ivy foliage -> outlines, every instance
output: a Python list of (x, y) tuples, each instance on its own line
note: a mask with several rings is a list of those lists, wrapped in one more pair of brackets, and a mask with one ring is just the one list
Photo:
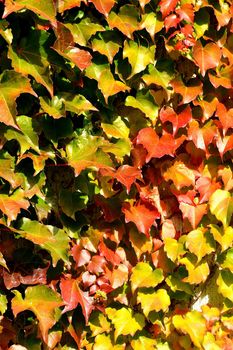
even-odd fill
[(233, 178), (232, 174), (233, 138), (233, 97), (232, 93), (233, 63), (233, 7), (230, 0), (40, 0), (0, 0), (0, 7), (0, 218), (0, 349), (97, 350), (179, 350), (200, 349), (227, 350), (232, 348), (233, 311)]

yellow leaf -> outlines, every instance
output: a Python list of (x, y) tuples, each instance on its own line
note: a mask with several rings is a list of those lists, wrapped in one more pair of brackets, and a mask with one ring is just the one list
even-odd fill
[(164, 289), (158, 289), (155, 293), (152, 288), (147, 292), (138, 292), (137, 301), (139, 303), (141, 303), (142, 309), (146, 317), (148, 316), (151, 311), (159, 312), (160, 311), (167, 311), (168, 308), (170, 304), (171, 303), (170, 298), (166, 290)]
[(210, 208), (211, 213), (216, 216), (217, 219), (222, 222), (222, 223), (225, 228), (229, 226), (231, 218), (233, 211), (233, 199), (230, 192), (224, 190), (218, 189), (211, 195), (209, 202)]
[(198, 229), (192, 231), (187, 235), (186, 244), (186, 248), (190, 250), (189, 251), (197, 256), (198, 260), (199, 263), (203, 257), (208, 254), (209, 254), (215, 250), (215, 243), (209, 231), (206, 232), (206, 230), (202, 228), (198, 228)]
[(162, 282), (164, 278), (163, 274), (162, 269), (157, 269), (153, 270), (151, 266), (148, 263), (144, 262), (139, 262), (132, 270), (132, 274), (130, 279), (133, 293), (137, 288), (142, 287), (155, 287), (160, 283)]

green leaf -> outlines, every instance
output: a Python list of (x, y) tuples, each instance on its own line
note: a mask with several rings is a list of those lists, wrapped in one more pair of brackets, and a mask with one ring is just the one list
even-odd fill
[(75, 95), (70, 93), (63, 93), (59, 94), (59, 99), (64, 103), (66, 111), (69, 111), (77, 114), (78, 115), (88, 111), (97, 111), (97, 107), (96, 109), (84, 96), (79, 94)]
[(148, 118), (152, 121), (153, 124), (155, 124), (158, 117), (158, 114), (159, 108), (156, 104), (154, 99), (150, 93), (149, 91), (139, 91), (136, 96), (136, 98), (132, 96), (128, 96), (125, 101), (125, 105), (128, 106), (141, 110), (146, 116)]
[(209, 200), (210, 210), (213, 215), (215, 215), (218, 220), (222, 222), (222, 223), (225, 228), (229, 226), (231, 219), (233, 211), (233, 199), (231, 193), (225, 190), (217, 189), (211, 196)]
[(18, 232), (21, 236), (29, 240), (47, 250), (51, 255), (53, 263), (53, 266), (56, 266), (58, 260), (62, 260), (69, 265), (69, 260), (67, 254), (69, 246), (69, 238), (63, 230), (53, 226), (40, 224), (38, 221), (33, 221), (26, 218), (23, 218), (20, 226), (20, 230)]
[(186, 242), (186, 248), (190, 250), (189, 251), (197, 256), (198, 260), (199, 263), (205, 255), (212, 253), (211, 252), (215, 251), (215, 243), (212, 236), (209, 231), (206, 231), (206, 230), (202, 228), (198, 228), (198, 229), (192, 231), (187, 235)]
[(196, 39), (202, 38), (206, 30), (208, 30), (210, 21), (210, 17), (209, 12), (205, 9), (207, 8), (201, 8), (195, 15), (194, 29), (196, 33)]
[(41, 84), (47, 89), (51, 96), (53, 95), (53, 85), (50, 73), (49, 58), (49, 51), (50, 49), (48, 45), (49, 34), (45, 31), (35, 30), (31, 30), (26, 37), (21, 40), (19, 47), (15, 45), (9, 46), (8, 57), (12, 61), (12, 65), (15, 71), (23, 74), (24, 75), (29, 75), (33, 76), (37, 83)]
[(129, 38), (131, 39), (134, 32), (135, 31), (139, 29), (138, 14), (138, 12), (135, 6), (127, 4), (121, 7), (118, 14), (112, 11), (111, 12), (108, 17), (107, 20), (110, 27), (111, 28), (116, 28), (125, 35)]
[(36, 0), (6, 0), (5, 3), (5, 8), (3, 16), (4, 17), (8, 16), (10, 13), (18, 11), (24, 8), (25, 8), (47, 19), (53, 23), (53, 25), (56, 25), (56, 17), (55, 19), (56, 13), (55, 6), (53, 1), (49, 0), (45, 2)]
[(147, 47), (138, 45), (136, 42), (132, 41), (128, 41), (126, 40), (124, 44), (123, 53), (123, 58), (127, 58), (132, 68), (130, 77), (127, 78), (129, 78), (142, 71), (146, 68), (148, 64), (152, 63), (153, 65), (155, 58), (154, 59), (155, 53), (155, 46), (150, 46), (149, 48)]
[(108, 137), (120, 138), (124, 138), (128, 139), (129, 135), (129, 129), (126, 125), (122, 118), (119, 115), (112, 123), (112, 124), (105, 123), (101, 123), (101, 126)]
[(103, 139), (99, 137), (90, 135), (84, 133), (69, 143), (66, 148), (67, 157), (69, 163), (75, 170), (77, 176), (83, 169), (92, 167), (97, 168), (107, 167), (112, 165), (110, 158), (107, 154), (103, 152), (101, 148), (103, 145)]
[(9, 22), (4, 19), (2, 20), (0, 20), (0, 35), (5, 39), (8, 44), (11, 44), (13, 39), (12, 31), (9, 27)]
[(6, 295), (2, 294), (0, 294), (0, 314), (2, 315), (6, 312), (7, 308), (7, 299)]
[(155, 292), (151, 287), (148, 291), (144, 292), (138, 292), (137, 298), (137, 302), (141, 304), (143, 312), (147, 318), (149, 314), (149, 313), (153, 311), (157, 312), (161, 311), (166, 312), (170, 304), (171, 303), (170, 298), (166, 290), (164, 289), (159, 289)]
[(34, 313), (37, 318), (39, 322), (39, 327), (44, 341), (47, 343), (48, 337), (48, 330), (57, 322), (60, 315), (60, 311), (58, 308), (64, 304), (59, 294), (43, 284), (38, 286), (28, 287), (25, 293), (25, 297), (23, 298), (20, 292), (16, 290), (12, 290), (15, 295), (12, 301), (12, 309), (15, 317), (21, 312), (26, 310), (30, 310)]
[(204, 317), (199, 312), (195, 311), (190, 311), (192, 312), (188, 312), (185, 316), (177, 315), (176, 315), (172, 318), (172, 322), (174, 326), (177, 330), (189, 335), (191, 339), (195, 346), (199, 347), (197, 348), (202, 348), (202, 344), (204, 336), (205, 335), (207, 330), (206, 327), (206, 321)]
[(137, 288), (144, 287), (155, 287), (164, 280), (163, 272), (162, 269), (157, 269), (153, 270), (151, 266), (147, 263), (145, 262), (139, 262), (132, 270), (132, 274), (130, 279), (133, 293)]
[(58, 97), (59, 96), (54, 96), (51, 100), (46, 96), (42, 97), (41, 95), (39, 98), (41, 107), (43, 111), (53, 118), (58, 119), (64, 116), (65, 114), (64, 102), (63, 99)]
[(221, 267), (225, 269), (229, 269), (232, 273), (233, 271), (233, 248), (229, 249), (226, 253), (225, 255), (224, 253), (223, 262), (221, 263)]
[(117, 339), (119, 335), (129, 335), (133, 336), (138, 330), (142, 330), (144, 328), (145, 324), (145, 319), (143, 315), (138, 313), (134, 314), (132, 310), (125, 307), (122, 307), (122, 308), (118, 310), (113, 308), (108, 307), (106, 310), (106, 313), (108, 317), (112, 322), (114, 324), (115, 330), (114, 334), (115, 338), (116, 339)]
[(12, 71), (5, 70), (0, 76), (0, 121), (9, 126), (14, 126), (17, 130), (18, 128), (16, 121), (16, 113), (17, 115), (16, 106), (16, 99), (23, 93), (29, 93), (36, 96), (35, 92), (32, 89), (28, 78), (25, 77), (19, 73)]
[(74, 215), (76, 211), (81, 210), (85, 208), (88, 201), (88, 196), (80, 194), (79, 192), (74, 192), (67, 190), (64, 189), (60, 191), (59, 198), (59, 204), (62, 210), (66, 215), (71, 217), (71, 218), (75, 219), (75, 215)]
[(233, 273), (227, 269), (226, 269), (219, 271), (219, 275), (216, 282), (218, 286), (218, 290), (224, 297), (229, 299), (232, 303), (233, 301)]
[(104, 31), (104, 27), (101, 25), (97, 23), (92, 22), (90, 18), (87, 17), (83, 19), (78, 23), (66, 23), (65, 26), (69, 29), (73, 36), (75, 44), (76, 43), (77, 43), (82, 46), (87, 46), (87, 44), (92, 35), (93, 35), (100, 31)]

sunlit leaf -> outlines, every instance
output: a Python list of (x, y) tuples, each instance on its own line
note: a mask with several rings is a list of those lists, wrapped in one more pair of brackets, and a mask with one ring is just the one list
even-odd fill
[(143, 315), (138, 313), (133, 313), (133, 311), (132, 310), (125, 307), (123, 307), (117, 310), (117, 309), (112, 308), (108, 307), (107, 309), (106, 307), (106, 313), (108, 317), (112, 322), (115, 328), (115, 332), (114, 333), (115, 339), (117, 339), (119, 335), (129, 335), (133, 336), (138, 330), (142, 330), (145, 325), (145, 319)]
[(198, 95), (202, 94), (202, 82), (199, 80), (195, 79), (191, 79), (187, 85), (185, 84), (184, 83), (181, 78), (175, 78), (175, 79), (170, 82), (170, 83), (173, 88), (175, 93), (177, 93), (181, 95), (181, 98), (184, 104), (189, 103), (194, 100)]
[(140, 28), (142, 29), (146, 29), (146, 30), (150, 35), (153, 41), (154, 41), (154, 37), (157, 32), (161, 32), (160, 31), (163, 27), (163, 21), (162, 21), (159, 19), (157, 14), (153, 12), (149, 12), (142, 15), (142, 19), (140, 23)]
[(92, 42), (92, 46), (93, 50), (98, 52), (106, 56), (107, 56), (108, 59), (110, 63), (112, 63), (114, 57), (117, 53), (119, 51), (120, 45), (112, 33), (113, 32), (106, 32), (102, 34), (99, 39), (95, 38)]
[(106, 16), (108, 16), (108, 15), (115, 3), (115, 0), (90, 0), (90, 2), (92, 2), (98, 11)]
[(222, 251), (224, 251), (230, 247), (232, 246), (233, 240), (233, 229), (231, 226), (225, 227), (227, 228), (220, 227), (216, 225), (211, 224), (210, 226), (210, 230), (215, 240), (221, 245), (222, 249)]
[(83, 19), (78, 23), (66, 23), (65, 25), (70, 31), (73, 36), (73, 39), (75, 43), (77, 43), (82, 46), (86, 46), (88, 41), (91, 37), (91, 36), (95, 34), (99, 31), (104, 31), (104, 27), (97, 23), (92, 22), (90, 18), (86, 17)]
[(211, 213), (215, 215), (218, 220), (221, 221), (225, 228), (229, 226), (231, 218), (233, 211), (233, 199), (230, 193), (230, 192), (223, 190), (217, 189), (211, 196), (209, 201), (210, 209)]
[(218, 290), (224, 297), (229, 299), (232, 303), (233, 301), (233, 273), (227, 269), (226, 269), (219, 271), (219, 275), (216, 282), (218, 286)]
[(170, 304), (171, 303), (170, 298), (166, 290), (164, 289), (159, 289), (155, 291), (152, 290), (154, 289), (150, 289), (146, 292), (144, 291), (140, 292), (140, 290), (137, 295), (137, 299), (138, 303), (141, 303), (142, 309), (146, 317), (148, 317), (149, 313), (153, 311), (157, 312), (162, 311), (166, 312)]
[(40, 285), (42, 286), (35, 286), (26, 288), (25, 297), (23, 298), (20, 292), (16, 290), (12, 291), (15, 295), (12, 300), (12, 311), (16, 317), (20, 312), (27, 310), (31, 310), (36, 316), (39, 322), (39, 327), (44, 341), (47, 343), (48, 339), (48, 330), (57, 322), (60, 315), (60, 311), (58, 308), (64, 304), (58, 293), (54, 291), (50, 288), (46, 286)]
[(206, 255), (211, 253), (216, 250), (215, 249), (215, 243), (209, 231), (200, 228), (190, 232), (187, 236), (186, 241), (186, 246), (189, 251), (197, 256), (198, 260), (198, 262)]
[(118, 14), (112, 11), (111, 12), (107, 19), (110, 28), (116, 28), (125, 35), (129, 38), (133, 38), (132, 37), (133, 32), (139, 28), (138, 15), (137, 8), (132, 5), (128, 5), (128, 4), (121, 7)]
[(193, 48), (193, 57), (197, 65), (199, 66), (200, 70), (202, 76), (204, 76), (207, 70), (211, 68), (215, 68), (219, 63), (221, 56), (221, 52), (218, 46), (214, 43), (209, 43), (205, 46), (203, 47), (201, 43), (198, 41)]
[(130, 279), (133, 293), (137, 288), (144, 287), (155, 287), (160, 283), (163, 281), (164, 277), (161, 269), (157, 269), (153, 270), (151, 266), (148, 263), (144, 262), (140, 262), (133, 268), (131, 277)]
[(195, 263), (193, 257), (189, 256), (181, 259), (180, 258), (180, 263), (185, 265), (186, 268), (188, 272), (188, 276), (183, 279), (183, 282), (186, 282), (192, 284), (198, 284), (206, 281), (210, 271), (209, 268), (208, 263), (204, 261), (197, 264)]
[(7, 217), (7, 221), (9, 225), (12, 221), (16, 219), (21, 210), (22, 209), (26, 210), (29, 206), (30, 205), (29, 201), (25, 198), (24, 197), (24, 191), (20, 189), (18, 189), (10, 196), (9, 196), (5, 194), (0, 194), (0, 209)]

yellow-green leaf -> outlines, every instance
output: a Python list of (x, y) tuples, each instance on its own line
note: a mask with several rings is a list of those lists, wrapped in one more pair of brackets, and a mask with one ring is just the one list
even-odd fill
[(170, 298), (166, 290), (164, 289), (158, 289), (158, 290), (154, 292), (155, 291), (151, 288), (146, 292), (138, 292), (137, 298), (137, 302), (141, 304), (143, 312), (147, 318), (149, 314), (152, 311), (158, 312), (161, 311), (166, 312), (170, 304), (171, 303)]
[(123, 120), (119, 115), (112, 123), (113, 124), (105, 123), (101, 123), (101, 126), (108, 137), (121, 138), (125, 138), (127, 139), (129, 135), (129, 129)]
[(188, 334), (190, 337), (195, 346), (197, 346), (200, 350), (202, 347), (202, 343), (207, 330), (206, 325), (206, 321), (204, 317), (199, 312), (195, 311), (190, 311), (192, 312), (188, 312), (185, 316), (177, 315), (175, 315), (172, 320), (172, 322), (175, 328), (185, 334)]
[(163, 272), (162, 269), (157, 269), (153, 270), (151, 266), (148, 263), (144, 262), (139, 262), (132, 270), (132, 274), (130, 279), (133, 293), (137, 288), (144, 287), (155, 287), (164, 280)]
[(153, 124), (155, 124), (158, 117), (158, 114), (159, 108), (149, 91), (145, 92), (141, 91), (137, 93), (136, 98), (132, 96), (129, 96), (126, 98), (125, 105), (128, 106), (141, 110), (146, 116), (148, 118), (152, 121)]
[(157, 344), (156, 340), (143, 335), (139, 335), (131, 341), (131, 345), (134, 350), (152, 350), (156, 349), (156, 344)]
[(199, 263), (205, 255), (212, 253), (211, 252), (215, 251), (215, 243), (212, 236), (209, 231), (206, 231), (206, 229), (200, 228), (197, 229), (192, 231), (187, 235), (186, 242), (186, 247), (189, 251), (197, 256), (198, 260)]
[(166, 237), (165, 239), (164, 237), (164, 249), (167, 254), (167, 257), (173, 261), (174, 262), (181, 256), (185, 253), (184, 247), (182, 243), (181, 243), (175, 239), (170, 237)]
[(124, 44), (123, 53), (123, 58), (127, 58), (131, 66), (131, 74), (129, 78), (138, 73), (142, 71), (146, 68), (148, 64), (152, 63), (153, 65), (155, 58), (154, 59), (155, 53), (155, 47), (154, 45), (149, 47), (142, 46), (138, 44), (134, 41), (129, 40), (131, 41), (126, 40)]
[(229, 299), (232, 303), (233, 301), (233, 273), (227, 269), (226, 269), (219, 271), (219, 275), (217, 279), (218, 290), (224, 297)]
[(112, 322), (115, 328), (115, 332), (114, 333), (115, 339), (117, 339), (119, 335), (129, 335), (133, 336), (138, 330), (142, 330), (144, 328), (145, 324), (145, 319), (143, 315), (138, 313), (133, 313), (132, 309), (129, 309), (125, 307), (123, 307), (118, 310), (110, 307), (106, 309), (106, 313), (108, 317)]
[(233, 211), (233, 199), (231, 193), (225, 190), (217, 189), (211, 196), (209, 200), (210, 210), (213, 215), (215, 215), (218, 220), (222, 222), (222, 223), (225, 228), (229, 226)]

